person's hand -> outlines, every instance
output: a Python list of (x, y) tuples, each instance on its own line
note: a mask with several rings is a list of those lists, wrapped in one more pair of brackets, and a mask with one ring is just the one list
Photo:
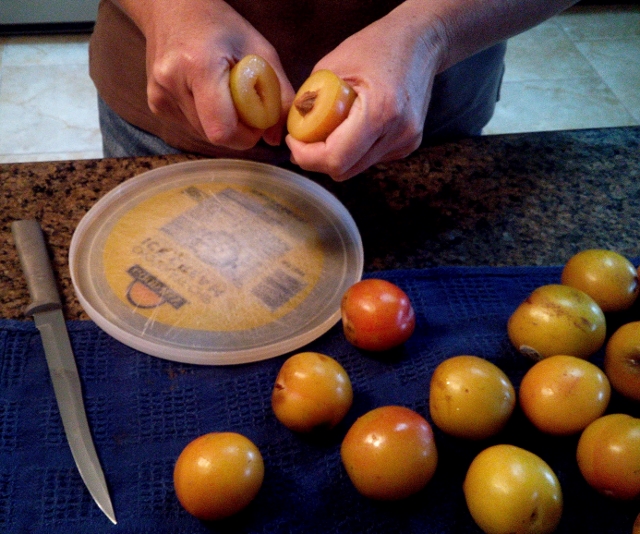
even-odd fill
[(434, 78), (440, 66), (441, 43), (434, 30), (432, 40), (425, 39), (425, 32), (421, 30), (412, 31), (410, 19), (402, 9), (396, 10), (347, 39), (318, 63), (313, 70), (329, 69), (350, 84), (358, 95), (345, 121), (334, 130), (324, 142), (305, 144), (287, 135), (286, 141), (291, 151), (293, 161), (303, 169), (327, 174), (339, 181), (352, 177), (377, 163), (402, 158), (414, 151), (420, 144)]
[[(213, 144), (239, 150), (251, 148), (263, 137), (268, 144), (276, 145), (280, 143), (288, 109), (294, 96), (293, 89), (285, 74), (276, 51), (244, 18), (224, 2), (217, 0), (120, 0), (120, 4), (139, 26), (145, 35), (147, 46), (147, 89), (149, 108), (158, 116), (176, 123), (188, 123), (204, 138)], [(265, 131), (249, 127), (240, 122), (234, 107), (229, 88), (229, 73), (234, 64), (249, 53), (260, 55), (271, 64), (278, 76), (281, 86), (283, 110), (281, 119), (275, 126)]]

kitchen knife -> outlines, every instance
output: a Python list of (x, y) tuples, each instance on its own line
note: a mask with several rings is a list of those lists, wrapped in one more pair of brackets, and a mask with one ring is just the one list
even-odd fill
[(34, 220), (21, 220), (12, 222), (12, 231), (22, 268), (26, 278), (31, 300), (24, 312), (28, 315), (33, 315), (35, 324), (40, 333), (53, 386), (65, 432), (74, 460), (82, 478), (91, 495), (99, 507), (115, 525), (116, 521), (105, 478), (92, 439), (84, 407), (80, 381), (62, 310), (61, 302), (39, 223)]

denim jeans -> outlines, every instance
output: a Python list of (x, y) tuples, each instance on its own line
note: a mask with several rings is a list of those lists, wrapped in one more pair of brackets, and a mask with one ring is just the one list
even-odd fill
[(131, 157), (156, 155), (177, 154), (181, 152), (165, 143), (162, 139), (138, 128), (123, 119), (108, 106), (101, 97), (98, 97), (98, 106), (100, 127), (102, 135), (104, 158), (117, 157)]

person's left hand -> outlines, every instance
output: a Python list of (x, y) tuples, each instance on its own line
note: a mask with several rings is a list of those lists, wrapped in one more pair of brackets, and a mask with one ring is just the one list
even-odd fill
[(402, 158), (419, 148), (435, 75), (438, 70), (443, 47), (436, 30), (426, 32), (419, 28), (412, 28), (412, 18), (406, 10), (396, 9), (386, 16), (353, 35), (317, 63), (313, 70), (329, 69), (351, 85), (358, 95), (345, 121), (336, 128), (324, 142), (305, 144), (288, 135), (286, 141), (291, 151), (291, 160), (305, 170), (328, 174), (337, 181), (345, 180), (378, 163)]

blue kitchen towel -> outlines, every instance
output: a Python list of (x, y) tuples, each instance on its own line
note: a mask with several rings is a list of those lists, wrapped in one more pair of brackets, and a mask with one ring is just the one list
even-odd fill
[[(466, 353), (485, 357), (500, 366), (517, 386), (531, 364), (509, 344), (505, 322), (518, 304), (537, 286), (559, 282), (560, 267), (468, 268), (458, 267), (368, 273), (395, 282), (409, 294), (417, 314), (417, 331), (403, 347), (380, 355), (357, 350), (345, 340), (340, 324), (304, 348), (334, 356), (348, 371), (354, 387), (354, 405), (344, 422), (323, 436), (300, 436), (283, 427), (272, 414), (270, 396), (276, 375), (287, 355), (258, 363), (221, 367), (180, 364), (146, 355), (116, 341), (88, 320), (67, 323), (83, 385), (87, 413), (119, 523), (114, 527), (93, 502), (80, 477), (66, 443), (39, 336), (32, 321), (0, 320), (0, 533), (22, 533), (255, 533), (475, 533), (479, 532), (466, 508), (461, 486), (468, 465), (479, 450), (498, 442), (513, 443), (539, 454), (555, 471), (563, 487), (565, 507), (558, 533), (629, 533), (640, 504), (611, 501), (586, 486), (575, 463), (576, 436), (567, 438), (544, 436), (533, 429), (518, 410), (503, 433), (480, 443), (451, 438), (434, 428), (440, 461), (435, 476), (424, 490), (402, 502), (380, 503), (363, 498), (353, 488), (340, 461), (339, 444), (350, 424), (360, 415), (377, 406), (395, 404), (413, 408), (430, 420), (428, 406), (429, 379), (436, 365), (447, 357)], [(255, 501), (236, 516), (220, 522), (204, 523), (183, 511), (173, 492), (172, 473), (175, 460), (185, 445), (199, 435), (214, 431), (242, 432), (260, 448), (265, 461), (265, 481)], [(640, 408), (614, 395), (608, 411), (624, 411), (640, 417)], [(608, 317), (610, 330), (617, 323), (640, 318), (637, 307), (623, 317)], [(591, 361), (602, 363), (602, 350)]]

